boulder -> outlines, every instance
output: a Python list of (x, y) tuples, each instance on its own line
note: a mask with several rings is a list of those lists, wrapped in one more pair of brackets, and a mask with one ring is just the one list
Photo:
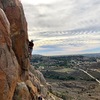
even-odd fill
[(30, 93), (28, 89), (28, 88), (24, 82), (19, 82), (21, 83), (17, 83), (17, 84), (13, 98), (13, 100), (33, 100), (31, 97)]
[(29, 79), (28, 81), (27, 79), (26, 84), (29, 90), (30, 94), (32, 98), (32, 100), (36, 100), (38, 96), (38, 92), (36, 87), (35, 87)]

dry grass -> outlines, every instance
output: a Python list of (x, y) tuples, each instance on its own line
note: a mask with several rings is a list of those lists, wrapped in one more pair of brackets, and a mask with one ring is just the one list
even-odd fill
[(53, 70), (56, 72), (67, 72), (67, 73), (75, 71), (74, 69), (68, 68), (62, 68), (64, 69)]

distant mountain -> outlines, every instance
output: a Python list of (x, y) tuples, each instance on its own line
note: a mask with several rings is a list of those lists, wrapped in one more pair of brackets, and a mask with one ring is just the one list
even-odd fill
[[(92, 53), (90, 54), (81, 54), (69, 55), (61, 55), (57, 56), (59, 55), (55, 56), (50, 56), (51, 57), (61, 57), (65, 56), (63, 57), (70, 56), (80, 56), (93, 57), (100, 57), (100, 53)], [(34, 54), (33, 57), (50, 57), (48, 56), (46, 56), (38, 54)]]
[(90, 54), (82, 54), (83, 56), (90, 57), (100, 57), (100, 53), (94, 53)]
[(33, 57), (42, 57), (42, 55), (38, 54), (34, 54)]

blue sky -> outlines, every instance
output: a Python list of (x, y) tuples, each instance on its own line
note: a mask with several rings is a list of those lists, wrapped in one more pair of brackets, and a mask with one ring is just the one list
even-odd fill
[(21, 0), (22, 3), (24, 8), (25, 14), (28, 24), (28, 32), (30, 41), (32, 39), (33, 39), (35, 44), (33, 52), (33, 54), (52, 55), (66, 55), (75, 54), (94, 53), (100, 53), (100, 0)]

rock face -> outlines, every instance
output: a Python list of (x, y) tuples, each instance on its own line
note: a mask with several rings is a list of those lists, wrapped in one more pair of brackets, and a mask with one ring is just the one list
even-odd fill
[[(54, 96), (49, 93), (48, 88), (46, 81), (43, 76), (42, 73), (37, 70), (35, 70), (33, 66), (30, 66), (30, 60), (29, 62), (28, 51), (28, 40), (27, 27), (27, 23), (24, 14), (23, 10), (22, 5), (19, 0), (0, 0), (0, 100), (38, 100), (38, 96), (43, 96), (41, 97), (45, 99), (43, 100), (61, 100), (59, 99), (54, 99), (57, 97), (55, 96)], [(29, 68), (30, 67), (30, 70)]]
[(9, 21), (8, 21), (6, 16), (2, 9), (0, 9), (0, 99), (3, 100), (11, 100), (11, 99), (13, 95), (14, 90), (18, 79), (18, 66), (19, 66), (16, 58), (13, 51), (12, 50), (12, 43), (10, 37), (10, 26)]
[(9, 20), (10, 26), (10, 33), (12, 34), (10, 34), (12, 41), (12, 46), (15, 54), (17, 58), (19, 65), (20, 63), (21, 69), (28, 70), (29, 65), (28, 52), (27, 39), (28, 41), (27, 28), (27, 24), (24, 14), (23, 10), (22, 5), (19, 0), (0, 0), (1, 7), (4, 11), (8, 20)]

